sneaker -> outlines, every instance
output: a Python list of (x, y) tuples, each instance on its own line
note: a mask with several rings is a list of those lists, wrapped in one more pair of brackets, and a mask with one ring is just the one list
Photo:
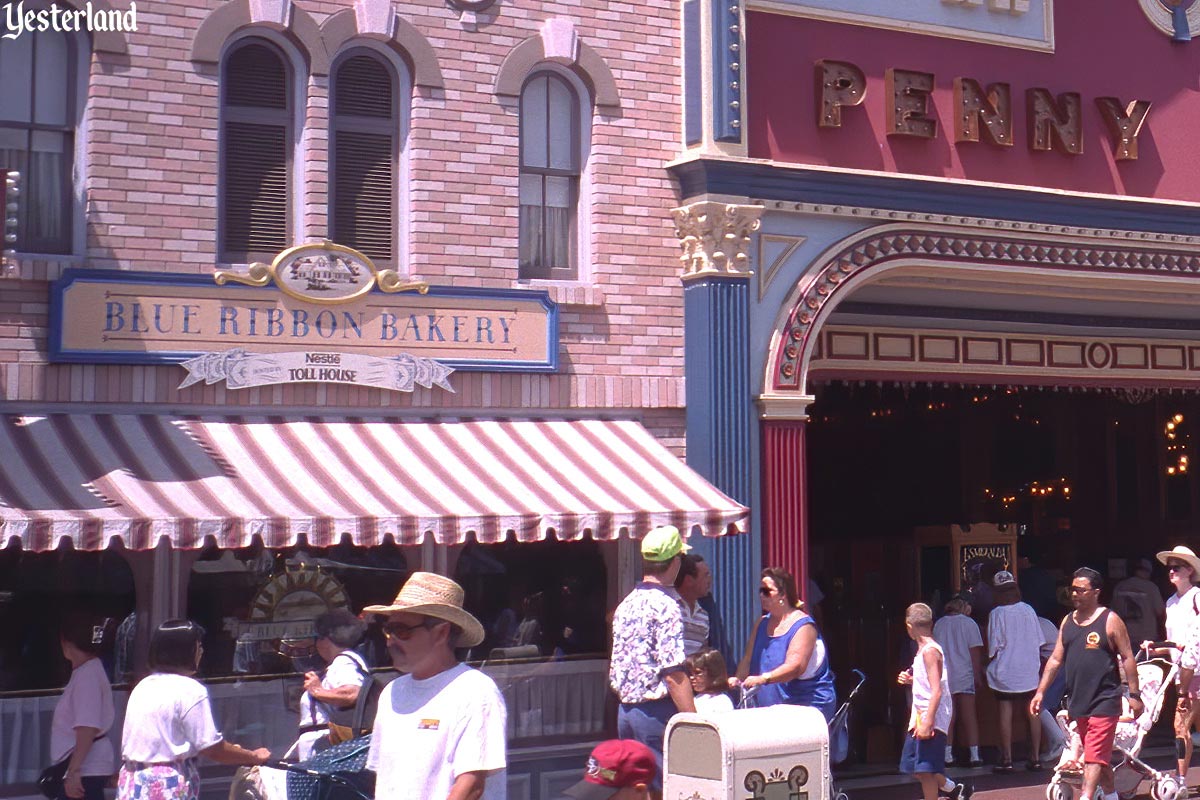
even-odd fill
[(1036, 760), (1026, 761), (1026, 770), (1032, 772), (1038, 772), (1042, 770), (1043, 766), (1041, 762)]
[(1015, 770), (1013, 764), (1010, 760), (1009, 762), (1002, 762), (993, 766), (993, 772), (999, 774), (1004, 774), (1011, 773)]
[(950, 800), (965, 800), (971, 795), (966, 787), (962, 782), (954, 784), (956, 785), (948, 792), (943, 793), (939, 790), (939, 795), (945, 796)]
[(983, 766), (983, 761), (979, 758), (973, 758), (968, 761), (968, 766), (971, 768), (977, 768)]

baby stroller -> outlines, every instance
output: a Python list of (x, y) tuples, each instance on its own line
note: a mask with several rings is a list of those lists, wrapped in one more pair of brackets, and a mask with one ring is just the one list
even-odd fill
[(337, 744), (315, 753), (307, 760), (299, 763), (280, 761), (270, 765), (275, 768), (287, 771), (287, 800), (371, 800), (374, 794), (374, 774), (366, 770), (366, 759), (370, 744), (370, 734)]
[[(1157, 721), (1161, 712), (1167, 688), (1174, 682), (1178, 671), (1177, 665), (1165, 659), (1149, 657), (1146, 649), (1138, 652), (1138, 679), (1144, 710), (1135, 720), (1132, 716), (1126, 700), (1122, 700), (1123, 712), (1118, 724), (1114, 745), (1113, 764), (1115, 788), (1121, 798), (1127, 800), (1135, 796), (1143, 780), (1151, 780), (1150, 793), (1153, 800), (1175, 800), (1179, 789), (1172, 772), (1157, 771), (1139, 758), (1145, 735)], [(1059, 711), (1055, 718), (1066, 736), (1066, 746), (1046, 790), (1046, 800), (1074, 800), (1082, 785), (1082, 744), (1074, 723), (1069, 720), (1065, 711)]]
[[(855, 698), (866, 681), (866, 674), (854, 668), (853, 673), (857, 678), (856, 684), (829, 722), (829, 742), (830, 766), (843, 764), (849, 756), (850, 742), (850, 711)], [(756, 706), (753, 700), (758, 691), (757, 687), (749, 690), (743, 687), (737, 708), (747, 708)], [(831, 772), (829, 776), (830, 783), (828, 795), (832, 800), (848, 800), (848, 795), (837, 788)]]

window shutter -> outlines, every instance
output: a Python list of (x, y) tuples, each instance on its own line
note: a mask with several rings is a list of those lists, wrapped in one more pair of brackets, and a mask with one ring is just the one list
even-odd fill
[(225, 161), (226, 169), (225, 192), (225, 238), (226, 250), (237, 253), (275, 254), (289, 247), (287, 219), (288, 203), (288, 167), (286, 130), (279, 126), (230, 122), (225, 125), (226, 139)]
[(394, 193), (392, 136), (341, 130), (335, 134), (335, 161), (336, 165), (334, 219), (335, 240), (359, 250), (373, 259), (388, 260), (393, 259), (393, 201)]
[(333, 168), (330, 229), (334, 240), (358, 250), (377, 261), (391, 263), (395, 258), (396, 133), (399, 128), (394, 96), (394, 80), (390, 69), (376, 57), (356, 54), (339, 64), (335, 78), (333, 131), (331, 144)]
[(226, 105), (233, 106), (286, 110), (288, 106), (287, 99), (287, 76), (285, 67), (280, 56), (269, 47), (257, 43), (240, 48), (230, 55), (226, 74), (228, 79), (225, 88)]
[(291, 245), (289, 220), (290, 196), (290, 74), (283, 57), (273, 46), (252, 42), (238, 48), (228, 56), (223, 75), (222, 143), (223, 153), (222, 197), (222, 255), (229, 260), (269, 259)]
[(336, 91), (336, 114), (390, 119), (393, 112), (393, 97), (391, 77), (386, 66), (370, 56), (355, 56), (348, 59), (338, 68)]

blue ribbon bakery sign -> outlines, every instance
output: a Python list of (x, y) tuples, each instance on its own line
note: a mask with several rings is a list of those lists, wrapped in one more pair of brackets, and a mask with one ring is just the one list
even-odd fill
[(211, 276), (67, 269), (51, 290), (50, 361), (71, 363), (182, 364), (188, 369), (182, 384), (224, 381), (231, 388), (294, 382), (337, 382), (407, 391), (417, 386), (450, 388), (446, 379), (453, 370), (552, 372), (557, 371), (558, 310), (545, 291), (436, 287), (405, 278), (390, 270), (377, 270), (364, 255), (329, 242), (284, 250), (270, 265), (255, 264), (246, 272), (219, 271)]

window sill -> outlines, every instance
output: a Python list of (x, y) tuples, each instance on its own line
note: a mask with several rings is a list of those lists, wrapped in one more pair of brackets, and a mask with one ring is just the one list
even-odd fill
[(593, 284), (574, 281), (559, 281), (539, 279), (518, 279), (513, 282), (513, 288), (545, 290), (557, 305), (574, 306), (596, 307), (605, 305), (604, 290)]

